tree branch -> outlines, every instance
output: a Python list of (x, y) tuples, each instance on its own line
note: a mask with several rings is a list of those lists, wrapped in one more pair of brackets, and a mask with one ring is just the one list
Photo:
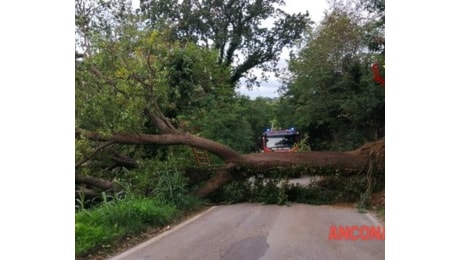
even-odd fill
[(179, 131), (172, 125), (168, 119), (161, 114), (158, 115), (153, 112), (149, 109), (148, 108), (144, 108), (144, 113), (161, 132), (166, 134), (169, 133), (178, 133)]
[[(345, 173), (353, 174), (358, 173), (367, 165), (370, 151), (379, 151), (380, 156), (378, 160), (384, 165), (384, 140), (377, 141), (366, 145), (361, 148), (354, 151), (344, 152), (319, 151), (300, 153), (258, 153), (246, 155), (240, 154), (229, 147), (208, 139), (203, 138), (185, 133), (172, 133), (156, 135), (138, 134), (114, 134), (110, 136), (104, 136), (96, 132), (85, 131), (76, 129), (76, 133), (85, 136), (90, 139), (101, 141), (112, 141), (121, 144), (134, 144), (147, 145), (151, 144), (162, 145), (186, 145), (202, 149), (214, 154), (224, 161), (228, 165), (234, 164), (250, 168), (259, 169), (267, 169), (275, 167), (290, 167), (297, 166), (311, 169), (316, 168), (320, 169), (326, 167)], [(379, 170), (384, 171), (383, 165)]]
[(179, 133), (179, 132), (156, 135), (140, 134), (115, 134), (108, 136), (103, 135), (99, 133), (80, 129), (76, 129), (76, 137), (83, 136), (92, 140), (103, 141), (111, 141), (119, 144), (144, 145), (156, 144), (157, 145), (186, 145), (206, 150), (214, 154), (220, 158), (226, 163), (240, 161), (243, 157), (243, 156), (229, 147), (208, 139), (203, 138), (185, 133)]
[(93, 157), (100, 151), (105, 148), (115, 143), (116, 142), (110, 141), (98, 147), (88, 156), (87, 156), (83, 159), (78, 162), (75, 166), (76, 169)]
[(125, 155), (119, 154), (115, 154), (111, 159), (116, 165), (117, 166), (122, 166), (128, 168), (137, 168), (138, 166), (137, 161)]
[(109, 190), (112, 189), (117, 191), (122, 189), (121, 188), (118, 184), (104, 179), (91, 176), (87, 176), (79, 174), (75, 174), (75, 179), (77, 184), (86, 184), (91, 186), (95, 186), (99, 188), (101, 188), (105, 190)]

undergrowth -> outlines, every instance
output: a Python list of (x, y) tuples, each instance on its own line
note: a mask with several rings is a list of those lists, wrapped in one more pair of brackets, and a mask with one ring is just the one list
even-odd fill
[(75, 227), (75, 244), (76, 256), (84, 256), (101, 249), (113, 247), (127, 236), (138, 234), (149, 228), (161, 227), (171, 223), (189, 212), (200, 208), (202, 204), (201, 200), (190, 195), (190, 188), (188, 181), (183, 172), (175, 167), (175, 160), (164, 162), (148, 162), (144, 164), (142, 170), (127, 171), (116, 180), (124, 188), (124, 192), (110, 195), (102, 193), (97, 203), (88, 203), (83, 196), (76, 199)]
[(88, 210), (83, 210), (75, 214), (75, 235), (76, 255), (88, 254), (96, 249), (107, 247), (111, 247), (116, 241), (130, 234), (134, 234), (143, 230), (147, 227), (155, 227), (164, 225), (171, 222), (178, 213), (178, 209), (173, 206), (167, 205), (156, 199), (146, 198), (127, 198), (122, 200), (105, 203), (95, 208)]
[[(384, 175), (366, 172), (353, 175), (344, 174), (334, 169), (323, 168), (319, 170), (305, 169), (293, 167), (293, 170), (279, 169), (272, 169), (267, 172), (259, 173), (252, 170), (245, 170), (239, 173), (240, 177), (224, 185), (209, 196), (212, 201), (219, 203), (255, 202), (267, 204), (286, 204), (292, 202), (311, 204), (325, 204), (340, 203), (344, 202), (349, 203), (356, 203), (358, 208), (363, 209), (369, 208), (369, 202), (371, 194), (384, 188)], [(314, 179), (309, 185), (289, 184), (288, 179), (313, 174), (323, 174)]]

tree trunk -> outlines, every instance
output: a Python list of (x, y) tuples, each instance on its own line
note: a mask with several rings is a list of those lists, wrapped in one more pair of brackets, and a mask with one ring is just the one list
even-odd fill
[(76, 184), (85, 184), (90, 186), (95, 187), (101, 188), (105, 190), (114, 190), (116, 191), (121, 190), (121, 187), (117, 184), (113, 182), (104, 179), (91, 176), (87, 176), (79, 174), (75, 175)]
[(236, 162), (242, 160), (244, 157), (240, 154), (229, 147), (208, 139), (203, 138), (185, 133), (159, 134), (160, 135), (137, 134), (114, 134), (111, 136), (104, 136), (99, 133), (81, 130), (76, 130), (76, 137), (82, 135), (90, 139), (100, 141), (109, 141), (120, 144), (126, 144), (149, 145), (153, 144), (162, 145), (186, 145), (199, 148), (207, 151), (216, 155), (227, 163)]
[[(86, 201), (86, 199), (91, 199), (97, 197), (99, 194), (94, 191), (93, 190), (81, 187), (77, 187), (75, 191), (75, 196), (76, 198), (80, 197), (84, 197)], [(83, 201), (82, 202), (83, 204)]]
[(230, 169), (226, 168), (221, 168), (223, 169), (217, 169), (215, 175), (207, 182), (194, 192), (193, 196), (194, 195), (201, 198), (205, 197), (222, 186), (223, 185), (233, 179), (233, 177), (230, 173)]
[(138, 164), (135, 159), (134, 159), (122, 154), (116, 154), (110, 159), (115, 163), (115, 167), (125, 167), (129, 169), (133, 169), (138, 167)]
[(384, 172), (384, 140), (380, 140), (372, 143), (367, 144), (354, 151), (343, 152), (315, 151), (299, 153), (260, 153), (243, 155), (238, 153), (229, 147), (218, 143), (211, 140), (188, 134), (176, 132), (171, 134), (150, 135), (142, 134), (114, 134), (110, 136), (104, 136), (94, 132), (80, 130), (76, 130), (76, 136), (84, 136), (90, 139), (100, 141), (107, 141), (122, 144), (142, 144), (147, 145), (151, 144), (164, 145), (186, 145), (196, 147), (207, 151), (214, 154), (220, 158), (226, 163), (226, 167), (219, 170), (213, 178), (195, 193), (200, 197), (204, 197), (217, 189), (235, 177), (230, 174), (230, 170), (240, 167), (262, 171), (277, 168), (302, 168), (308, 170), (313, 175), (321, 175), (321, 171), (326, 170), (349, 174), (357, 174), (367, 170), (371, 165), (378, 171)]

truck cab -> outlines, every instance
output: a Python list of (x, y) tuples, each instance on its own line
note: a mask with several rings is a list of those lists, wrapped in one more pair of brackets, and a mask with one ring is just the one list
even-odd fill
[(298, 149), (297, 144), (299, 141), (299, 133), (293, 128), (289, 129), (285, 129), (281, 130), (268, 129), (263, 133), (262, 140), (262, 152), (294, 152)]

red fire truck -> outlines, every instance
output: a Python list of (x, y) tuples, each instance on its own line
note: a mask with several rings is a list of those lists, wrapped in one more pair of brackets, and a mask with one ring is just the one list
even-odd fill
[(263, 133), (262, 140), (262, 152), (294, 152), (298, 149), (297, 144), (299, 141), (299, 133), (293, 128), (289, 129), (279, 130), (272, 129), (268, 129)]

